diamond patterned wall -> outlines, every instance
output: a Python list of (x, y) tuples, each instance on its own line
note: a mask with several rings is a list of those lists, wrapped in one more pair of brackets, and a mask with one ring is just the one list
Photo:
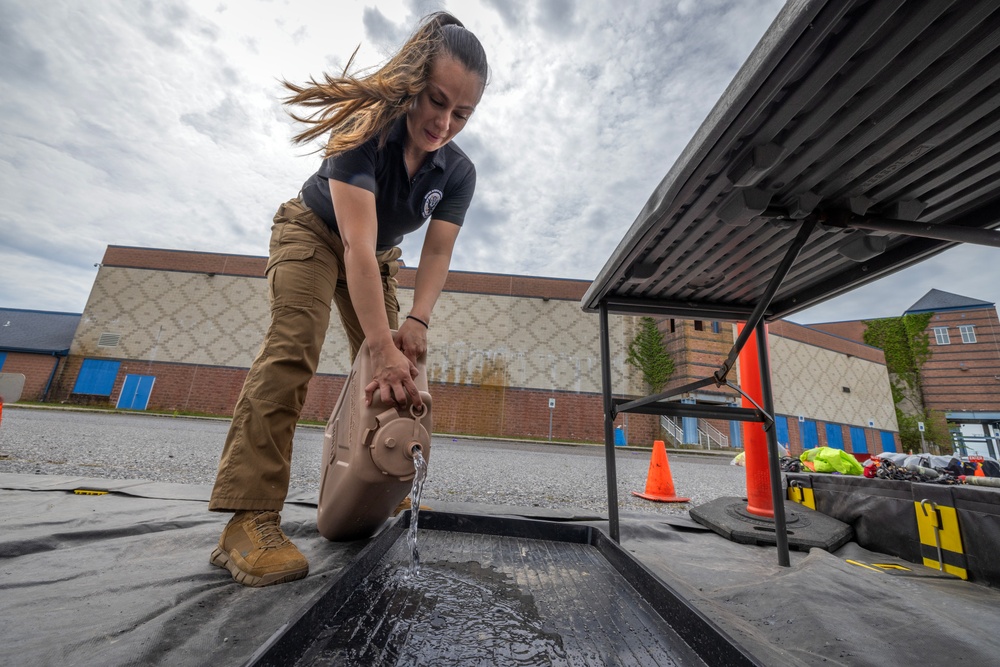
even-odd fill
[[(583, 313), (578, 302), (481, 294), (444, 293), (435, 309), (432, 327), (432, 349), (428, 362), (430, 380), (463, 384), (505, 384), (509, 386), (577, 392), (597, 392), (601, 391), (599, 330), (597, 317)], [(623, 342), (627, 327), (625, 321), (634, 318), (612, 317), (610, 323), (614, 352), (612, 363), (615, 388), (623, 390), (623, 381), (634, 382), (633, 372), (625, 373)], [(401, 309), (409, 306), (403, 302), (413, 294), (408, 291), (401, 295)]]
[[(76, 355), (249, 368), (265, 333), (268, 311), (265, 279), (258, 278), (112, 267), (100, 268), (70, 354)], [(465, 384), (493, 384), (514, 387), (588, 393), (601, 392), (598, 318), (583, 312), (576, 301), (446, 292), (439, 299), (431, 326), (428, 366), (431, 381)], [(636, 374), (624, 363), (626, 337), (634, 328), (631, 317), (610, 317), (613, 354), (613, 380), (616, 391), (638, 392)], [(319, 373), (346, 374), (350, 367), (346, 338), (334, 313), (320, 360)], [(97, 344), (103, 332), (121, 335), (117, 347), (102, 347)], [(406, 314), (412, 302), (412, 289), (399, 289), (401, 312)]]
[[(887, 368), (883, 365), (777, 336), (770, 335), (769, 340), (776, 413), (796, 416), (803, 415), (808, 419), (846, 424), (866, 426), (871, 419), (875, 422), (875, 429), (898, 431), (889, 384)], [(844, 387), (850, 388), (849, 394), (843, 391)]]
[[(264, 335), (267, 316), (265, 280), (233, 276), (109, 267), (102, 267), (97, 275), (70, 353), (94, 357), (107, 357), (226, 366), (248, 367)], [(98, 347), (97, 342), (102, 332), (121, 335), (117, 347)]]

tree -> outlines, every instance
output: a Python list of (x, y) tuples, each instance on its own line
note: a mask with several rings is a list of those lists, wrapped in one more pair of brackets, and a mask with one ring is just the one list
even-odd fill
[(641, 317), (639, 323), (639, 329), (628, 347), (626, 361), (631, 365), (641, 371), (644, 381), (652, 394), (659, 393), (666, 384), (674, 371), (674, 361), (666, 349), (663, 342), (663, 335), (659, 330), (654, 319), (650, 317)]
[(932, 354), (926, 329), (934, 313), (922, 313), (865, 321), (866, 329), (864, 336), (865, 343), (880, 348), (884, 352), (902, 445), (905, 450), (921, 451), (921, 435), (918, 429), (918, 422), (924, 422), (926, 427), (925, 438), (940, 451), (948, 439), (941, 434), (940, 417), (927, 410), (923, 396), (921, 369)]

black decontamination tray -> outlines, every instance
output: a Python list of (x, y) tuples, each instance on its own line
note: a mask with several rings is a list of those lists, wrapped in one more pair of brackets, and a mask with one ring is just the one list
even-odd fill
[(423, 511), (419, 514), (420, 572), (410, 577), (410, 551), (406, 537), (411, 513), (405, 511), (370, 542), (347, 567), (254, 653), (247, 666), (363, 665), (761, 665), (719, 627), (601, 531), (591, 526), (542, 520)]

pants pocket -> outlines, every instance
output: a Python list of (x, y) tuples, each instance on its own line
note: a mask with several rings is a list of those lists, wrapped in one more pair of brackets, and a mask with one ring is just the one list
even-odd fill
[[(306, 307), (311, 305), (314, 299), (322, 299), (322, 295), (316, 293), (321, 282), (318, 273), (323, 270), (321, 263), (315, 260), (315, 248), (301, 245), (278, 246), (269, 258), (266, 271), (272, 309), (283, 306)], [(329, 308), (329, 298), (325, 301)]]

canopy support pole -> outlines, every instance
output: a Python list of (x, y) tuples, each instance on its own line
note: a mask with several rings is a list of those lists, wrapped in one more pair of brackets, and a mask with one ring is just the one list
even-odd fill
[[(778, 562), (779, 566), (789, 567), (790, 559), (783, 491), (779, 461), (779, 454), (776, 429), (772, 420), (765, 428), (768, 456), (768, 466), (772, 499)], [(763, 405), (764, 413), (774, 416), (774, 405), (769, 362), (769, 350), (765, 323), (761, 320), (756, 327), (756, 334)]]
[(610, 348), (608, 314), (607, 306), (603, 301), (599, 308), (602, 390), (603, 398), (606, 475), (608, 494), (608, 512), (610, 537), (615, 543), (620, 543), (620, 527), (618, 507), (617, 480), (614, 444), (614, 428), (613, 423), (616, 413), (612, 396), (612, 384), (610, 362)]

